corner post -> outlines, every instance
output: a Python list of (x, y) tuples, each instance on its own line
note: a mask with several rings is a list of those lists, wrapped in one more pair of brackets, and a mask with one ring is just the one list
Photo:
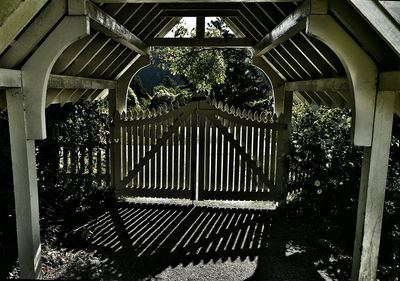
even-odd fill
[(358, 205), (356, 231), (353, 255), (352, 275), (351, 281), (361, 280), (365, 281), (370, 280), (376, 280), (376, 276), (383, 215), (385, 194), (392, 128), (394, 110), (395, 96), (393, 92), (379, 92), (375, 109), (374, 125), (373, 130), (372, 147), (364, 147), (364, 153)]
[(120, 116), (121, 116), (119, 111), (116, 107), (117, 99), (117, 90), (113, 89), (110, 89), (108, 98), (109, 106), (109, 116), (111, 117), (112, 121), (110, 128), (110, 161), (111, 185), (114, 189), (116, 195), (118, 195), (118, 191), (121, 187), (122, 174), (121, 171), (121, 152), (122, 154), (121, 145), (121, 139)]
[(36, 170), (36, 162), (35, 141), (27, 138), (27, 117), (24, 108), (24, 100), (21, 88), (16, 89), (6, 89), (6, 94), (8, 114), (12, 163), (15, 203), (18, 247), (18, 255), (20, 270), (20, 278), (25, 279), (39, 279), (41, 276), (41, 245), (40, 238), (39, 209), (38, 190)]

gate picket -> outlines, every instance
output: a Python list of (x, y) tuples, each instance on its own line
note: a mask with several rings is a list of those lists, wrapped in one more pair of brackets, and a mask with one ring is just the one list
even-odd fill
[[(185, 105), (175, 104), (169, 107), (138, 114), (122, 114), (119, 120), (121, 171), (120, 187), (118, 191), (122, 195), (180, 198), (191, 198), (195, 200), (274, 200), (282, 197), (277, 188), (277, 171), (282, 165), (282, 147), (277, 145), (277, 141), (283, 138), (282, 132), (288, 127), (283, 120), (256, 112), (231, 108), (221, 103), (211, 105), (200, 98)], [(78, 159), (84, 159), (86, 153), (81, 152)], [(77, 157), (76, 152), (72, 152), (72, 157)]]

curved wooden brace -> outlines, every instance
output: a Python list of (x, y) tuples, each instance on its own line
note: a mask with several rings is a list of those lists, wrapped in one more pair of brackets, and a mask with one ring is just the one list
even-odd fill
[(375, 107), (377, 92), (377, 87), (378, 71), (374, 62), (340, 25), (329, 15), (312, 15), (308, 17), (307, 24), (306, 33), (320, 40), (332, 49), (340, 59), (344, 67), (349, 78), (351, 87), (354, 95), (353, 116), (352, 121), (353, 135), (352, 137), (354, 145), (361, 146), (372, 146), (372, 137)]
[(271, 85), (274, 101), (274, 113), (278, 115), (278, 116), (284, 112), (285, 92), (285, 87), (284, 87), (286, 80), (279, 75), (267, 62), (263, 56), (259, 56), (257, 57), (253, 57), (252, 64), (260, 69), (268, 78)]
[(136, 59), (132, 64), (117, 81), (116, 98), (116, 109), (121, 115), (123, 111), (126, 111), (127, 101), (128, 89), (133, 78), (138, 71), (143, 68), (150, 64), (150, 58), (138, 55)]
[(45, 114), (47, 85), (51, 70), (56, 60), (63, 51), (72, 43), (90, 34), (90, 30), (89, 19), (84, 16), (66, 16), (57, 26), (23, 66), (21, 69), (22, 71), (23, 91), (25, 104), (27, 123), (27, 138), (31, 140), (46, 139), (46, 129)]

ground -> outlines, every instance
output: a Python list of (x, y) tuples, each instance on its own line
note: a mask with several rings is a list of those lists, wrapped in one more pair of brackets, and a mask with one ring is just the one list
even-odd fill
[[(43, 279), (115, 280), (246, 280), (250, 281), (263, 280), (285, 281), (296, 280), (350, 280), (351, 257), (330, 241), (321, 237), (312, 222), (293, 216), (289, 213), (275, 210), (222, 208), (186, 205), (169, 205), (134, 203), (119, 203), (83, 226), (55, 241), (45, 240), (43, 248)], [(16, 268), (9, 274), (11, 278), (19, 276)], [(57, 232), (57, 228), (53, 228), (53, 234)]]

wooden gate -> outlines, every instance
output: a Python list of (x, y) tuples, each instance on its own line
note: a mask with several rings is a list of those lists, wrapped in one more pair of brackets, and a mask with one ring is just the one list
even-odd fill
[(219, 200), (281, 200), (286, 193), (287, 165), (288, 126), (283, 115), (279, 117), (268, 114), (236, 109), (215, 101), (210, 104), (202, 97), (185, 104), (161, 108), (157, 111), (116, 115), (113, 124), (113, 181), (117, 195), (132, 196), (176, 198), (186, 198), (196, 200), (214, 199)]

